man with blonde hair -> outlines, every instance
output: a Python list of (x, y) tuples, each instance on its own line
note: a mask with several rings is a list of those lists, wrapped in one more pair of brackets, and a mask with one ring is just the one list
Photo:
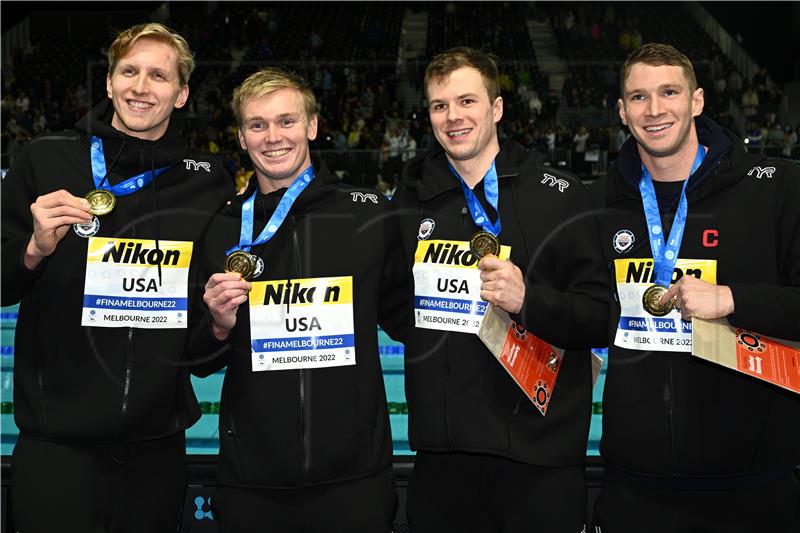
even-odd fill
[(194, 59), (184, 38), (160, 24), (148, 23), (132, 27), (120, 33), (108, 51), (107, 100), (90, 111), (71, 131), (41, 136), (24, 146), (2, 183), (2, 305), (20, 304), (15, 343), (15, 420), (20, 432), (12, 457), (12, 510), (15, 529), (26, 532), (170, 532), (178, 527), (185, 491), (185, 430), (199, 418), (199, 409), (190, 382), (184, 353), (189, 315), (189, 272), (201, 232), (232, 190), (232, 182), (217, 158), (190, 149), (170, 121), (173, 110), (186, 105)]
[(753, 533), (800, 531), (800, 482), (796, 471), (800, 460), (800, 398), (796, 393), (698, 357), (720, 347), (723, 337), (697, 342), (698, 319), (714, 320), (731, 340), (730, 348), (741, 361), (764, 361), (765, 370), (770, 359), (767, 337), (800, 341), (800, 172), (792, 162), (748, 153), (739, 137), (702, 115), (705, 94), (698, 84), (690, 59), (669, 44), (648, 43), (633, 51), (621, 68), (619, 116), (631, 134), (605, 177), (589, 187), (588, 195), (597, 217), (591, 220), (599, 244), (596, 264), (608, 266), (607, 289), (614, 295), (608, 331), (609, 360), (604, 392), (601, 452), (606, 465), (602, 491), (595, 506), (595, 533)]
[(378, 322), (395, 339), (403, 334), (405, 293), (400, 287), (402, 272), (396, 223), (390, 215), (388, 201), (375, 191), (343, 185), (309, 149), (309, 142), (316, 137), (318, 121), (313, 93), (304, 79), (278, 68), (265, 68), (249, 76), (234, 92), (233, 103), (242, 148), (247, 151), (256, 170), (247, 189), (214, 218), (203, 241), (201, 277), (208, 280), (203, 296), (209, 311), (193, 333), (189, 353), (200, 362), (194, 373), (205, 376), (227, 365), (220, 414), (220, 457), (214, 511), (222, 532), (239, 533), (274, 531), (389, 533), (394, 515), (391, 436), (376, 334)]

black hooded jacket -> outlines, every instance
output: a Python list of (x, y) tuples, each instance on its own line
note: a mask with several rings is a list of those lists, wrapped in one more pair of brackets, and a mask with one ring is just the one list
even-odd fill
[[(150, 439), (180, 432), (198, 419), (199, 411), (184, 363), (184, 350), (188, 329), (97, 328), (80, 326), (88, 242), (70, 228), (51, 256), (45, 258), (33, 272), (27, 269), (22, 260), (33, 230), (30, 206), (40, 196), (62, 189), (79, 198), (95, 188), (90, 163), (89, 135), (99, 136), (104, 142), (105, 159), (111, 185), (153, 168), (170, 167), (137, 193), (119, 197), (112, 213), (102, 216), (98, 236), (189, 241), (196, 242), (205, 226), (232, 191), (234, 184), (218, 160), (208, 154), (192, 151), (171, 127), (158, 141), (146, 141), (126, 135), (109, 125), (114, 110), (109, 102), (102, 103), (76, 124), (77, 131), (44, 134), (23, 147), (2, 183), (2, 305), (20, 303), (15, 342), (14, 395), (16, 424), (24, 435), (43, 439), (91, 442), (120, 442)], [(207, 169), (186, 162), (206, 162)]]
[[(729, 477), (732, 483), (755, 482), (771, 472), (789, 470), (800, 461), (800, 396), (767, 383), (681, 352), (629, 350), (612, 345), (621, 312), (615, 286), (615, 258), (652, 258), (638, 182), (641, 176), (641, 162), (634, 138), (630, 138), (606, 176), (588, 189), (591, 202), (600, 212), (595, 224), (602, 247), (602, 262), (608, 265), (610, 286), (616, 297), (609, 318), (609, 362), (604, 391), (602, 455), (612, 467), (638, 475), (665, 479), (690, 478), (676, 485), (706, 482), (718, 483)], [(727, 318), (731, 325), (790, 340), (800, 340), (800, 208), (800, 169), (792, 162), (747, 153), (740, 139), (703, 116), (695, 120), (700, 143), (710, 148), (703, 163), (690, 178), (687, 187), (688, 213), (679, 258), (716, 260), (717, 284), (732, 288), (736, 312)], [(671, 224), (680, 189), (656, 188), (663, 219)], [(633, 233), (634, 244), (623, 251), (614, 250), (614, 236), (622, 229)]]
[[(594, 264), (587, 245), (580, 243), (582, 184), (571, 175), (542, 166), (539, 155), (510, 140), (503, 145), (495, 160), (499, 186), (498, 210), (502, 225), (500, 244), (511, 246), (511, 261), (522, 270), (525, 280), (525, 299), (517, 320), (540, 338), (567, 350), (546, 417), (541, 415), (476, 335), (410, 327), (405, 340), (406, 395), (409, 407), (409, 440), (416, 451), (484, 453), (536, 465), (558, 466), (584, 463), (591, 408), (591, 361), (588, 347), (606, 345), (605, 322), (608, 308), (605, 299), (604, 269)], [(462, 188), (448, 167), (444, 150), (437, 148), (409, 161), (393, 201), (402, 221), (401, 234), (407, 276), (413, 280), (412, 269), (421, 221), (432, 218), (436, 226), (427, 238), (467, 241), (477, 229), (470, 217)], [(494, 211), (487, 205), (481, 182), (473, 189), (491, 218)]]
[[(292, 489), (363, 477), (390, 467), (392, 454), (391, 434), (378, 347), (377, 323), (393, 338), (401, 337), (406, 320), (402, 273), (396, 225), (387, 200), (376, 191), (354, 188), (342, 183), (319, 161), (314, 159), (315, 177), (296, 199), (282, 225), (269, 241), (250, 250), (264, 260), (265, 272), (253, 281), (286, 280), (287, 286), (293, 279), (344, 276), (353, 277), (353, 317), (356, 365), (324, 368), (252, 371), (249, 305), (239, 305), (236, 324), (226, 341), (217, 341), (210, 332), (210, 313), (193, 332), (190, 352), (197, 362), (195, 373), (203, 377), (226, 366), (220, 413), (220, 455), (218, 478), (220, 484), (256, 488)], [(214, 218), (203, 241), (202, 279), (224, 270), (226, 251), (239, 242), (242, 205), (258, 186), (254, 176), (247, 190)], [(287, 189), (280, 189), (265, 195), (259, 192), (254, 203), (253, 236), (260, 234)]]

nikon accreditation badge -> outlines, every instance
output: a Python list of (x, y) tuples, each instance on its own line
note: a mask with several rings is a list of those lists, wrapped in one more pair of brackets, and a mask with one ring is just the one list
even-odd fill
[[(682, 320), (680, 311), (671, 306), (658, 306), (657, 302), (666, 290), (663, 286), (658, 289), (659, 293), (655, 294), (653, 282), (654, 275), (653, 260), (649, 258), (615, 259), (616, 282), (621, 311), (614, 342), (615, 346), (635, 350), (644, 350), (686, 352), (692, 352), (692, 322)], [(691, 275), (710, 283), (716, 283), (716, 260), (678, 259), (672, 274), (671, 283), (675, 284), (683, 275)]]
[(266, 371), (317, 368), (356, 365), (354, 330), (352, 282), (352, 276), (316, 278), (253, 282), (249, 296), (252, 371)]
[[(471, 249), (470, 242), (461, 241), (429, 240), (418, 242), (413, 270), (415, 299), (414, 300), (415, 325), (420, 328), (462, 332), (477, 334), (488, 303), (480, 299), (480, 272), (477, 267), (479, 259)], [(499, 259), (506, 260), (510, 257), (511, 247), (501, 245), (498, 255)]]
[(132, 327), (148, 329), (187, 328), (187, 316), (188, 274), (193, 246), (193, 242), (159, 240), (159, 246), (152, 240), (99, 237), (90, 237), (88, 241), (88, 247), (82, 318), (82, 326), (111, 327)]

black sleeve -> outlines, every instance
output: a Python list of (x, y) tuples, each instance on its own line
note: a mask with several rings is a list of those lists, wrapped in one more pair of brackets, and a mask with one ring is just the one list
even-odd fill
[(37, 183), (32, 164), (29, 143), (19, 152), (6, 176), (2, 181), (2, 288), (2, 305), (7, 306), (19, 303), (46, 267), (47, 257), (32, 271), (24, 265), (24, 255), (33, 232), (33, 219), (30, 208), (40, 194), (37, 188)]
[(780, 177), (782, 181), (776, 195), (776, 224), (778, 249), (776, 250), (780, 277), (784, 282), (780, 285), (761, 283), (742, 283), (734, 282), (729, 284), (734, 298), (734, 313), (728, 316), (728, 321), (732, 326), (745, 328), (769, 336), (790, 340), (800, 340), (800, 208), (797, 203), (800, 196), (800, 169), (792, 164), (786, 166), (787, 173)]
[(397, 213), (396, 205), (391, 204), (385, 212), (386, 216), (384, 227), (384, 263), (380, 283), (378, 307), (378, 320), (381, 327), (392, 339), (403, 342), (406, 336), (411, 315), (410, 306), (410, 281), (405, 264), (400, 233), (399, 217)]
[(191, 304), (189, 326), (190, 330), (187, 345), (187, 355), (191, 372), (198, 377), (205, 377), (218, 371), (228, 365), (232, 349), (230, 343), (233, 333), (225, 341), (220, 341), (214, 337), (211, 328), (211, 314), (203, 299), (206, 283), (215, 269), (210, 257), (209, 234), (214, 223), (213, 219), (199, 241), (200, 245), (196, 251), (196, 261), (193, 261), (193, 269), (190, 273), (190, 300)]
[(610, 293), (599, 239), (597, 219), (590, 210), (588, 195), (583, 191), (574, 201), (565, 222), (560, 225), (546, 241), (523, 273), (525, 280), (525, 297), (521, 311), (513, 318), (545, 341), (564, 349), (583, 349), (608, 346), (608, 320)]

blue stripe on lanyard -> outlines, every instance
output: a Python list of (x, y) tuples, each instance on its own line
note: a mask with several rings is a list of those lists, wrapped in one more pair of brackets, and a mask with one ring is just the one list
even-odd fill
[[(646, 220), (654, 266), (655, 278), (655, 284), (667, 287), (671, 284), (672, 276), (677, 260), (685, 228), (688, 206), (686, 195), (686, 189), (689, 179), (685, 179), (681, 192), (679, 203), (667, 242), (663, 241), (663, 228), (656, 195), (651, 176), (646, 167), (642, 163), (642, 176), (639, 184)], [(699, 145), (697, 153), (689, 177), (697, 170), (704, 160), (706, 153), (702, 145)]]
[(90, 140), (90, 154), (93, 177), (95, 188), (112, 192), (116, 196), (126, 196), (134, 193), (146, 186), (153, 180), (154, 176), (159, 175), (169, 169), (169, 166), (155, 169), (155, 175), (150, 171), (145, 172), (127, 179), (115, 185), (111, 186), (107, 180), (107, 173), (103, 149), (103, 140), (93, 135)]
[(285, 220), (293, 204), (302, 192), (315, 177), (312, 165), (307, 168), (292, 182), (259, 236), (253, 241), (254, 200), (258, 192), (258, 187), (242, 206), (242, 217), (239, 244), (226, 251), (226, 255), (239, 250), (249, 252), (251, 247), (266, 243), (273, 237)]
[(501, 230), (501, 221), (498, 207), (499, 195), (498, 178), (494, 160), (483, 178), (485, 195), (488, 203), (497, 213), (497, 220), (493, 225), (490, 219), (483, 207), (476, 197), (474, 193), (467, 185), (452, 164), (448, 161), (449, 168), (458, 179), (462, 187), (470, 213), (475, 224), (484, 230), (496, 236), (500, 234)]

